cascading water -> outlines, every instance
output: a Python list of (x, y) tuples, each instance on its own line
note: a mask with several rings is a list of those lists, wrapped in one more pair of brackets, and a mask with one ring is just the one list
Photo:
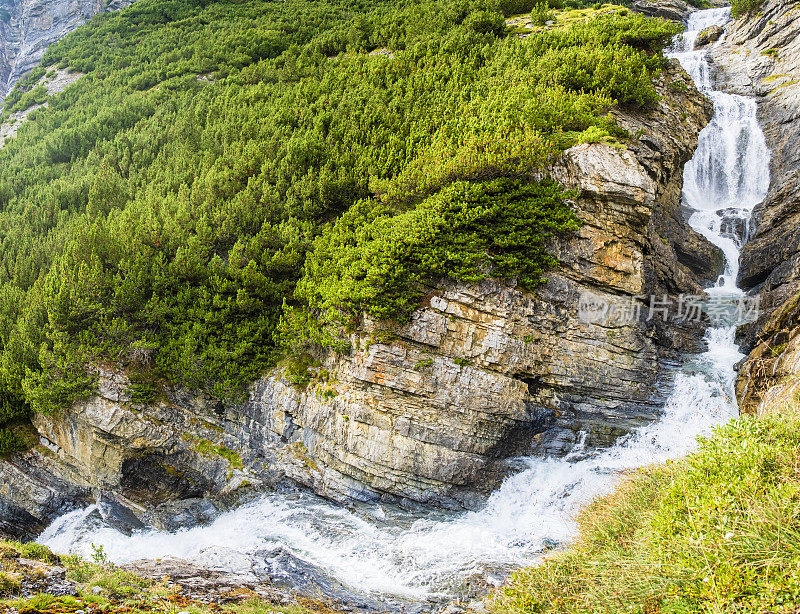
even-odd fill
[[(619, 472), (685, 454), (694, 447), (696, 438), (738, 413), (733, 392), (734, 365), (742, 356), (734, 342), (735, 326), (722, 323), (706, 331), (707, 351), (690, 359), (679, 374), (660, 420), (631, 433), (608, 450), (586, 453), (577, 450), (565, 459), (526, 458), (526, 469), (506, 480), (481, 511), (460, 514), (440, 512), (413, 513), (389, 506), (357, 506), (347, 510), (308, 494), (270, 494), (219, 517), (214, 523), (172, 533), (145, 530), (126, 537), (105, 525), (93, 508), (68, 514), (49, 527), (39, 540), (57, 551), (92, 555), (91, 544), (102, 544), (111, 561), (120, 562), (171, 555), (232, 571), (249, 571), (278, 547), (313, 566), (352, 593), (379, 594), (417, 601), (453, 596), (466, 581), (476, 575), (499, 577), (512, 568), (536, 562), (544, 549), (571, 540), (575, 530), (573, 519), (582, 505), (614, 488)], [(729, 9), (713, 9), (694, 13), (674, 52), (702, 91), (715, 102), (715, 117), (701, 135), (696, 156), (685, 168), (685, 205), (693, 211), (689, 223), (725, 251), (726, 272), (709, 292), (726, 301), (742, 294), (735, 286), (739, 252), (746, 235), (750, 211), (767, 193), (769, 155), (755, 117), (754, 101), (714, 91), (706, 52), (693, 50), (694, 39), (703, 27), (728, 21)]]
[(688, 221), (691, 226), (724, 251), (726, 266), (725, 271), (713, 293), (738, 294), (736, 287), (740, 251), (749, 234), (749, 222), (753, 208), (765, 198), (769, 185), (769, 152), (757, 120), (755, 100), (714, 90), (710, 64), (705, 50), (693, 50), (698, 33), (710, 25), (720, 25), (729, 20), (730, 8), (718, 8), (694, 13), (690, 18), (687, 31), (678, 38), (672, 56), (678, 59), (702, 92), (714, 102), (714, 115), (711, 122), (702, 132), (695, 155), (684, 169), (684, 202), (693, 212)]

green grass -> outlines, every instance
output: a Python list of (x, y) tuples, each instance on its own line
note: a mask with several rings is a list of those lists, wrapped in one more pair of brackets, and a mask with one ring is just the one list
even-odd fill
[(757, 11), (764, 0), (731, 0), (731, 15), (736, 18), (751, 14)]
[(542, 565), (517, 572), (507, 586), (496, 594), (492, 607), (497, 614), (570, 613), (646, 613), (735, 612), (739, 613), (796, 612), (800, 606), (800, 431), (796, 417), (744, 418), (733, 421), (702, 442), (697, 452), (681, 460), (644, 469), (630, 476), (614, 494), (591, 504), (580, 517), (581, 536), (571, 549), (548, 558)]
[(228, 448), (223, 445), (217, 444), (207, 439), (192, 436), (188, 434), (184, 434), (184, 439), (190, 442), (193, 448), (197, 453), (207, 457), (219, 457), (227, 461), (232, 468), (237, 469), (243, 468), (244, 464), (240, 454)]
[[(552, 10), (547, 14), (541, 10), (530, 12), (530, 28), (516, 27), (512, 31), (516, 33), (527, 33), (552, 29), (563, 29), (573, 25), (587, 22), (600, 16), (618, 14), (623, 17), (629, 15), (629, 9), (620, 4), (605, 3), (603, 4), (578, 8), (566, 8), (558, 10)], [(554, 25), (546, 26), (546, 21), (554, 21)]]
[(6, 425), (2, 426), (2, 412), (0, 412), (0, 459), (4, 459), (15, 453), (28, 450), (37, 444), (39, 440), (38, 434), (28, 421), (23, 419), (15, 419), (10, 423)]

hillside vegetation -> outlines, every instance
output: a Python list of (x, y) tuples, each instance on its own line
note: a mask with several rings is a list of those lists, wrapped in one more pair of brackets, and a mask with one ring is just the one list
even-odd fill
[(608, 613), (672, 614), (702, 612), (787, 613), (800, 611), (800, 416), (796, 408), (791, 415), (740, 419), (719, 428), (713, 436), (702, 442), (697, 452), (683, 459), (636, 472), (615, 494), (590, 504), (580, 519), (581, 535), (575, 546), (535, 568), (519, 571), (497, 596), (493, 607), (498, 614), (545, 613)]
[[(281, 352), (300, 352), (308, 343), (325, 343), (347, 352), (341, 332), (357, 324), (361, 311), (401, 320), (420, 299), (421, 285), (443, 275), (473, 281), (488, 275), (517, 279), (533, 290), (554, 261), (545, 248), (548, 238), (578, 227), (565, 190), (552, 182), (531, 182), (531, 172), (573, 143), (624, 137), (607, 112), (614, 104), (648, 108), (658, 100), (652, 81), (663, 61), (660, 51), (679, 26), (621, 12), (521, 39), (507, 31), (503, 15), (533, 8), (519, 1), (467, 0), (449, 1), (305, 0), (141, 0), (123, 12), (101, 15), (48, 50), (41, 67), (8, 96), (5, 114), (43, 101), (40, 78), (55, 67), (85, 73), (77, 83), (33, 113), (0, 154), (0, 427), (33, 411), (51, 411), (94, 389), (94, 365), (110, 364), (130, 371), (143, 401), (163, 382), (183, 384), (222, 396), (234, 394), (276, 362)], [(0, 448), (14, 448), (10, 432), (0, 430)]]

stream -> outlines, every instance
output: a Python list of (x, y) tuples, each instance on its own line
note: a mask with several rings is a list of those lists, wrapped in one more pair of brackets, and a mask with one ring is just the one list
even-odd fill
[(735, 343), (734, 311), (742, 293), (736, 286), (739, 252), (748, 235), (751, 210), (766, 196), (769, 180), (769, 152), (757, 121), (755, 100), (715, 91), (706, 50), (692, 50), (698, 32), (711, 24), (724, 25), (729, 19), (729, 8), (696, 11), (690, 18), (688, 30), (677, 37), (670, 55), (678, 59), (703, 93), (714, 101), (714, 118), (701, 134), (698, 149), (684, 171), (684, 201), (691, 226), (723, 250), (726, 260), (725, 272), (708, 292), (715, 305), (724, 307), (706, 333), (707, 352), (689, 357), (675, 377), (674, 386), (659, 421), (637, 429), (606, 450), (587, 451), (577, 447), (567, 458), (521, 458), (521, 471), (506, 480), (479, 512), (411, 511), (386, 505), (356, 505), (344, 508), (307, 493), (268, 494), (220, 516), (211, 524), (168, 533), (150, 530), (126, 536), (105, 525), (93, 508), (72, 512), (55, 521), (38, 539), (56, 552), (92, 555), (92, 544), (102, 545), (110, 561), (122, 563), (144, 558), (181, 557), (214, 568), (245, 573), (287, 557), (322, 582), (327, 582), (354, 597), (407, 605), (412, 609), (430, 609), (435, 602), (467, 597), (465, 585), (497, 586), (512, 569), (536, 563), (544, 551), (569, 542), (576, 534), (575, 515), (587, 502), (612, 490), (619, 481), (619, 472), (684, 455), (696, 447), (696, 439), (738, 414), (733, 388), (735, 364), (743, 357)]

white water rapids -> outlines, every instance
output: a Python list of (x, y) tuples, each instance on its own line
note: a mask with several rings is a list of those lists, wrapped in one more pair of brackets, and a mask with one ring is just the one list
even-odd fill
[[(92, 509), (74, 512), (57, 520), (39, 539), (56, 551), (92, 555), (91, 544), (102, 544), (112, 562), (172, 556), (229, 566), (248, 561), (279, 545), (314, 566), (354, 593), (379, 594), (417, 601), (453, 596), (474, 575), (499, 577), (512, 568), (535, 563), (546, 548), (569, 541), (575, 535), (574, 515), (590, 500), (611, 490), (619, 481), (619, 472), (686, 454), (696, 446), (696, 438), (738, 414), (733, 392), (734, 364), (742, 358), (734, 341), (735, 327), (725, 325), (707, 330), (708, 351), (690, 358), (675, 379), (674, 388), (659, 420), (630, 434), (609, 449), (592, 452), (577, 451), (567, 458), (526, 458), (524, 470), (507, 479), (482, 510), (468, 513), (410, 512), (395, 508), (365, 505), (345, 509), (308, 494), (270, 494), (218, 517), (214, 523), (170, 533), (148, 530), (125, 536), (97, 521)], [(735, 286), (739, 252), (752, 208), (763, 199), (767, 191), (769, 154), (755, 116), (754, 101), (714, 91), (706, 51), (691, 51), (697, 32), (708, 25), (727, 22), (728, 8), (694, 12), (687, 32), (678, 38), (673, 56), (678, 58), (702, 91), (715, 102), (714, 120), (702, 132), (696, 156), (685, 168), (685, 204), (694, 211), (689, 224), (725, 251), (727, 269), (711, 292), (720, 297), (735, 297), (742, 294)]]

